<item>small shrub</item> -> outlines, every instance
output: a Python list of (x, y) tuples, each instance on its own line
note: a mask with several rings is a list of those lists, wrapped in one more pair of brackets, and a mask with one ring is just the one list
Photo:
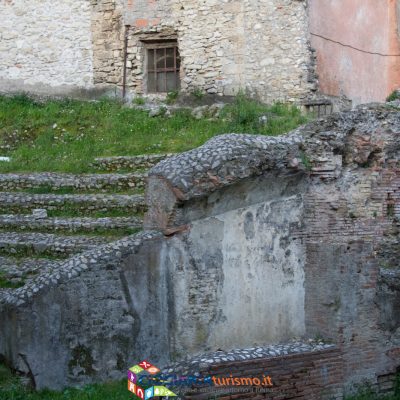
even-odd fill
[(174, 104), (176, 101), (179, 95), (179, 92), (177, 91), (167, 92), (166, 104)]
[(312, 167), (311, 161), (308, 156), (303, 150), (301, 153), (301, 159), (302, 163), (306, 169), (306, 170), (310, 171)]
[(232, 109), (232, 122), (238, 125), (253, 125), (257, 124), (259, 118), (261, 113), (260, 107), (261, 105), (255, 101), (248, 98), (242, 93), (239, 93), (236, 97), (234, 105)]
[(205, 94), (201, 89), (197, 88), (193, 90), (191, 94), (192, 94), (192, 95), (195, 99), (199, 100), (204, 99), (202, 98), (206, 95)]
[(136, 97), (133, 99), (133, 103), (137, 105), (144, 105), (145, 103), (145, 99), (141, 97)]
[(387, 97), (386, 101), (389, 102), (397, 100), (400, 100), (400, 90), (395, 90)]

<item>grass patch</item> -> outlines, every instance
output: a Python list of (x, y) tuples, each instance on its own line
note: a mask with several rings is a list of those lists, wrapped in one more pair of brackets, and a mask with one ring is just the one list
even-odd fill
[(136, 213), (132, 210), (126, 209), (113, 209), (108, 211), (84, 210), (77, 209), (72, 206), (64, 205), (62, 210), (48, 210), (48, 217), (63, 217), (67, 218), (80, 217), (78, 218), (87, 217), (96, 218), (115, 217), (133, 217), (144, 218), (144, 212)]
[(93, 230), (87, 230), (78, 228), (73, 230), (61, 229), (56, 230), (51, 227), (47, 228), (45, 227), (29, 228), (23, 229), (16, 227), (8, 229), (4, 229), (0, 228), (0, 233), (13, 232), (22, 232), (26, 233), (30, 232), (55, 234), (55, 235), (63, 236), (62, 235), (75, 236), (105, 237), (111, 240), (117, 240), (123, 237), (135, 234), (143, 230), (140, 228), (96, 228)]
[(15, 252), (10, 250), (12, 248), (5, 247), (0, 249), (0, 256), (10, 256), (17, 259), (20, 258), (43, 258), (59, 260), (65, 260), (71, 256), (70, 254), (60, 253), (55, 252), (50, 249), (46, 249), (40, 252), (36, 251), (33, 247), (29, 246), (14, 246)]
[(25, 188), (11, 191), (19, 193), (36, 194), (60, 194), (58, 195), (78, 194), (82, 193), (87, 194), (100, 194), (105, 195), (109, 194), (128, 195), (144, 195), (144, 189), (139, 189), (133, 188), (129, 190), (117, 187), (108, 189), (84, 189), (69, 187), (55, 188), (50, 185), (42, 185), (30, 188)]
[(0, 365), (0, 400), (105, 400), (125, 400), (129, 398), (129, 392), (127, 391), (126, 380), (96, 385), (90, 385), (80, 389), (66, 389), (59, 392), (47, 390), (38, 391), (36, 392), (22, 386), (18, 377), (14, 376), (4, 365)]
[[(116, 207), (112, 209), (103, 211), (99, 210), (81, 209), (79, 207), (75, 207), (74, 204), (65, 204), (61, 206), (60, 205), (60, 209), (47, 209), (48, 217), (69, 218), (79, 217), (80, 218), (86, 217), (95, 218), (118, 217), (134, 217), (143, 218), (144, 214), (143, 210), (136, 212), (132, 209), (126, 208), (118, 208)], [(13, 206), (11, 207), (0, 207), (0, 214), (7, 215), (14, 214), (12, 215), (17, 215), (32, 216), (32, 210), (28, 209), (22, 209), (17, 206)], [(35, 208), (41, 208), (41, 206)], [(47, 208), (44, 205), (43, 208)]]
[[(17, 288), (24, 286), (25, 282), (23, 281), (16, 282), (12, 282), (5, 277), (3, 272), (1, 270), (0, 272), (0, 288), (16, 289)], [(1, 375), (1, 370), (0, 372), (0, 377)]]
[[(0, 96), (0, 155), (12, 157), (11, 163), (0, 163), (0, 172), (18, 172), (46, 171), (80, 173), (96, 172), (90, 165), (96, 157), (182, 152), (199, 146), (215, 135), (226, 133), (250, 133), (266, 135), (280, 135), (308, 121), (296, 107), (280, 104), (266, 106), (255, 101), (247, 99), (244, 95), (239, 95), (233, 104), (226, 106), (218, 120), (195, 119), (188, 110), (176, 111), (171, 117), (161, 116), (150, 118), (146, 111), (128, 108), (116, 101), (104, 100), (93, 102), (85, 102), (72, 100), (37, 102), (25, 96), (9, 97)], [(264, 115), (268, 116), (267, 123), (260, 123), (259, 118)]]

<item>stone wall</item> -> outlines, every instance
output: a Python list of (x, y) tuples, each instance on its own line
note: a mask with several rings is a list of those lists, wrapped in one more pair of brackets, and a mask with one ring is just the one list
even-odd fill
[(115, 94), (119, 94), (122, 86), (123, 72), (123, 60), (124, 38), (125, 33), (123, 21), (123, 0), (91, 0), (92, 9), (91, 16), (91, 25), (93, 48), (93, 71), (94, 75), (93, 82), (98, 87), (113, 89)]
[(60, 1), (56, 5), (35, 0), (26, 7), (21, 0), (3, 0), (0, 4), (1, 21), (0, 30), (2, 37), (0, 52), (1, 57), (0, 90), (4, 92), (26, 91), (40, 94), (80, 96), (86, 93), (95, 95), (106, 93), (119, 96), (123, 85), (124, 47), (125, 25), (129, 25), (127, 49), (127, 89), (132, 96), (146, 94), (146, 54), (144, 44), (147, 40), (177, 39), (181, 58), (181, 90), (186, 93), (196, 91), (214, 95), (231, 96), (242, 90), (266, 102), (278, 100), (296, 102), (311, 96), (316, 89), (313, 55), (308, 42), (308, 20), (306, 2), (302, 0), (270, 0), (218, 2), (211, 0), (182, 2), (178, 0), (162, 1), (98, 0)]
[[(225, 388), (218, 386), (213, 386), (209, 388), (194, 387), (191, 392), (186, 393), (184, 398), (190, 400), (202, 400), (214, 397), (223, 400), (232, 399), (232, 396), (241, 396), (234, 398), (247, 399), (254, 399), (267, 398), (273, 400), (283, 399), (288, 400), (294, 399), (301, 400), (334, 400), (343, 398), (343, 361), (340, 351), (333, 346), (320, 346), (320, 350), (310, 346), (301, 345), (298, 352), (280, 352), (277, 345), (273, 350), (275, 356), (259, 357), (261, 349), (257, 348), (253, 358), (247, 354), (252, 355), (251, 350), (246, 354), (246, 360), (231, 360), (212, 364), (202, 368), (195, 364), (199, 371), (205, 376), (211, 376), (217, 379), (226, 379), (230, 377), (259, 377), (270, 376), (273, 387), (256, 386), (251, 388), (244, 386), (229, 386)], [(291, 346), (281, 346), (286, 348)]]
[(41, 94), (79, 94), (80, 89), (87, 89), (93, 86), (93, 49), (91, 37), (91, 8), (89, 0), (65, 0), (56, 2), (48, 0), (41, 1), (1, 0), (0, 8), (0, 91), (15, 92), (23, 90)]
[(177, 39), (182, 60), (181, 73), (182, 90), (186, 92), (197, 90), (208, 94), (233, 95), (241, 89), (267, 102), (278, 100), (297, 101), (308, 96), (316, 89), (312, 64), (312, 55), (308, 43), (308, 21), (305, 1), (291, 0), (281, 1), (271, 0), (220, 2), (209, 0), (201, 2), (196, 1), (182, 2), (177, 0), (173, 1), (153, 2), (148, 0), (139, 2), (126, 2), (125, 23), (131, 25), (129, 40), (129, 73), (128, 86), (138, 93), (145, 91), (142, 85), (145, 78), (144, 63), (145, 54), (142, 40), (163, 36)]

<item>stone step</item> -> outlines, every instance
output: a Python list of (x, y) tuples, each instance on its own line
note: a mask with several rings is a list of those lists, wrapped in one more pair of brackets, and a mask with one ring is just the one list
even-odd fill
[(58, 173), (49, 173), (16, 173), (0, 174), (0, 190), (7, 191), (40, 188), (51, 188), (51, 190), (70, 189), (76, 191), (105, 190), (113, 190), (115, 191), (135, 189), (144, 189), (147, 174), (141, 173), (117, 174), (83, 174), (79, 175)]
[(106, 171), (131, 170), (140, 169), (148, 169), (152, 167), (164, 159), (174, 155), (175, 154), (154, 154), (134, 156), (128, 156), (108, 157), (96, 158), (92, 165), (96, 169)]
[(67, 194), (63, 195), (55, 194), (32, 194), (21, 192), (0, 192), (0, 212), (19, 212), (22, 210), (30, 210), (38, 208), (43, 208), (47, 210), (55, 210), (64, 211), (66, 207), (71, 207), (75, 210), (85, 212), (107, 211), (116, 210), (121, 210), (133, 213), (143, 213), (146, 209), (144, 195), (129, 195), (107, 194)]
[(72, 254), (81, 252), (87, 250), (93, 249), (108, 242), (107, 238), (95, 236), (82, 236), (74, 235), (70, 236), (41, 233), (29, 233), (3, 232), (0, 235), (0, 254), (5, 255), (22, 256), (27, 257), (36, 255), (47, 255), (59, 257), (66, 257)]
[(33, 230), (42, 230), (58, 232), (75, 232), (80, 231), (85, 232), (108, 231), (112, 233), (113, 230), (122, 229), (138, 229), (142, 228), (142, 219), (135, 217), (116, 217), (94, 218), (80, 217), (74, 218), (39, 218), (33, 215), (0, 215), (0, 229), (28, 231)]

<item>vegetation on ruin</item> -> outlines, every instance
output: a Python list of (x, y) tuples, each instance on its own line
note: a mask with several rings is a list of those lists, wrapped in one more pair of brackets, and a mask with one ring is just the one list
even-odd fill
[(397, 100), (400, 100), (400, 90), (395, 90), (387, 97), (386, 101), (389, 102)]
[(190, 110), (178, 110), (170, 116), (164, 115), (150, 117), (146, 111), (127, 107), (117, 101), (109, 100), (93, 101), (57, 100), (38, 102), (24, 95), (12, 97), (0, 96), (0, 156), (10, 156), (12, 162), (0, 162), (0, 172), (14, 172), (51, 171), (81, 173), (93, 171), (90, 165), (95, 157), (110, 156), (182, 152), (199, 146), (215, 135), (226, 133), (250, 133), (268, 135), (278, 135), (289, 131), (306, 122), (307, 118), (295, 107), (278, 103), (272, 106), (265, 106), (240, 94), (233, 103), (225, 107), (218, 119), (197, 119), (192, 116)]
[(81, 389), (67, 389), (59, 392), (47, 390), (39, 391), (36, 392), (22, 385), (18, 377), (14, 376), (9, 369), (2, 365), (0, 365), (0, 400), (105, 400), (125, 400), (130, 397), (127, 388), (126, 381), (115, 382), (107, 384), (87, 386)]

